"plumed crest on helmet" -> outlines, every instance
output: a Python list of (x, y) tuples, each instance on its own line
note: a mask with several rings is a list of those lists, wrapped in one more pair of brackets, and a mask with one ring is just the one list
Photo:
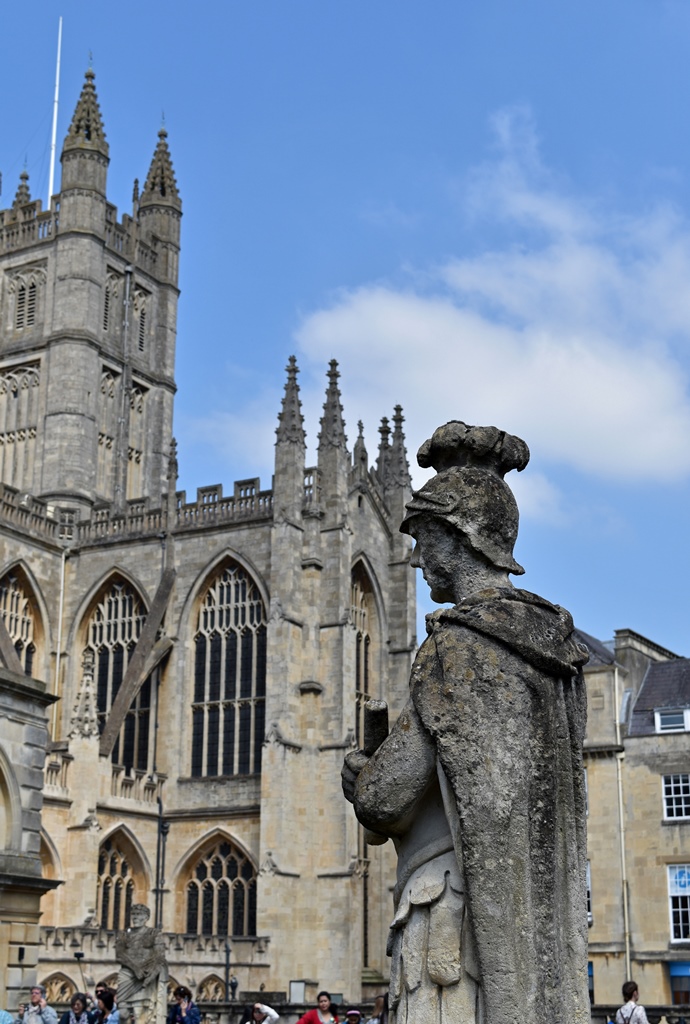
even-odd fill
[(458, 420), (453, 420), (437, 428), (431, 437), (422, 444), (417, 453), (418, 464), (423, 468), (433, 468), (438, 472), (452, 467), (479, 466), (495, 472), (502, 477), (512, 469), (523, 470), (529, 462), (530, 454), (527, 444), (520, 438), (494, 427), (472, 426)]

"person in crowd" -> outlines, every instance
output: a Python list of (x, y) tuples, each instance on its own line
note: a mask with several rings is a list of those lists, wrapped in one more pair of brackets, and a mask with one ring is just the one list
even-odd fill
[(8, 1011), (0, 1009), (0, 1024), (13, 1024), (14, 1019)]
[(93, 997), (90, 993), (86, 993), (87, 1006), (89, 1018), (89, 1024), (97, 1024), (100, 1013), (98, 1006), (98, 1000), (103, 992), (108, 991), (113, 995), (114, 1002), (113, 1009), (117, 1009), (116, 991), (109, 987), (106, 982), (100, 981), (95, 985)]
[(19, 1013), (16, 1019), (17, 1024), (57, 1024), (57, 1012), (47, 1004), (45, 986), (37, 985), (31, 988), (29, 1005), (20, 1004)]
[(617, 1010), (616, 1017), (616, 1024), (648, 1024), (648, 1019), (644, 1007), (638, 1003), (639, 993), (637, 983), (631, 980), (625, 982), (622, 987), (622, 993), (624, 1001), (624, 1005)]
[(379, 994), (375, 999), (373, 1015), (366, 1024), (387, 1024), (388, 1018), (388, 993), (384, 994)]
[(77, 992), (70, 998), (70, 1009), (64, 1012), (60, 1019), (60, 1024), (92, 1024), (91, 1017), (87, 1009), (87, 996), (83, 993)]
[(115, 1006), (114, 996), (111, 989), (101, 990), (101, 995), (97, 997), (98, 1015), (96, 1019), (98, 1024), (119, 1024), (120, 1020), (118, 1010)]
[(167, 1024), (200, 1024), (200, 1011), (192, 999), (192, 994), (189, 988), (183, 986), (179, 986), (174, 989), (173, 996), (175, 1001), (168, 1012), (167, 1020)]
[(268, 1022), (272, 1024), (280, 1019), (279, 1014), (274, 1009), (267, 1005), (259, 1002), (255, 1002), (245, 1010), (242, 1019), (242, 1024), (262, 1024), (262, 1022)]
[(300, 1019), (296, 1024), (337, 1024), (338, 1018), (335, 1006), (332, 1003), (330, 994), (325, 991), (320, 991), (317, 997), (317, 1007), (308, 1011)]
[(345, 1021), (349, 1024), (361, 1024), (362, 1020), (362, 1014), (360, 1010), (356, 1008), (348, 1008), (345, 1012)]

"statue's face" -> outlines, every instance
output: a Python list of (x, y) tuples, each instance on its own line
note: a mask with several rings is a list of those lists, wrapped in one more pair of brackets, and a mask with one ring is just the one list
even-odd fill
[(432, 600), (441, 603), (454, 603), (456, 599), (454, 591), (454, 570), (461, 545), (460, 536), (454, 528), (432, 516), (420, 515), (413, 518), (409, 525), (409, 531), (416, 543), (410, 559), (410, 565), (421, 569), (425, 580), (430, 588)]
[(144, 925), (148, 919), (148, 912), (144, 909), (133, 908), (131, 912), (131, 923), (133, 927), (140, 927)]

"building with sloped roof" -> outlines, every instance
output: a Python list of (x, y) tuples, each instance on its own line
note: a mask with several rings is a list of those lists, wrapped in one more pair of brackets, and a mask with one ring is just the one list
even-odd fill
[(630, 630), (617, 630), (611, 645), (579, 632), (591, 655), (585, 670), (589, 716), (585, 748), (588, 800), (588, 905), (590, 921), (590, 986), (595, 1004), (619, 1004), (621, 983), (632, 976), (640, 985), (641, 1000), (645, 1005), (690, 1004), (690, 659), (680, 657)]

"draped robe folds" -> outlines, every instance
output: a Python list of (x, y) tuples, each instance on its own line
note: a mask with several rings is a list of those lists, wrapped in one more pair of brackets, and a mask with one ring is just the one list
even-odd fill
[[(420, 649), (412, 671), (411, 697), (416, 716), (435, 748), (437, 761), (454, 794), (458, 817), (449, 823), (464, 881), (487, 1024), (512, 1024), (518, 1018), (541, 1024), (560, 1019), (565, 1004), (571, 1024), (588, 1024), (590, 1015), (587, 985), (586, 828), (582, 746), (586, 721), (586, 698), (581, 668), (588, 654), (575, 640), (569, 613), (526, 591), (501, 588), (479, 592), (453, 608), (440, 610), (427, 617), (429, 637)], [(386, 759), (407, 742), (404, 732), (397, 732), (405, 713), (358, 778), (355, 809), (367, 826), (404, 844), (404, 832), (375, 808), (373, 796), (377, 788), (385, 806), (385, 789), (396, 781), (386, 777)]]

